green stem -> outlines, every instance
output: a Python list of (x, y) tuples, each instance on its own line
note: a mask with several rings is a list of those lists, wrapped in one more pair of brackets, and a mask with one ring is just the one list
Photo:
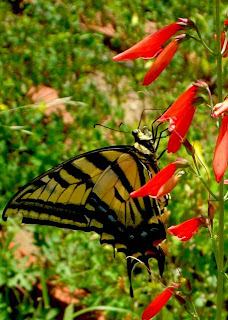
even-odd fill
[(188, 295), (188, 300), (190, 304), (193, 311), (194, 318), (198, 320), (200, 320), (200, 318), (198, 314), (193, 301), (191, 295)]
[(216, 262), (216, 265), (218, 269), (218, 258), (217, 249), (216, 242), (214, 234), (213, 226), (211, 225), (208, 229), (212, 243), (214, 254)]
[(214, 51), (208, 47), (204, 40), (203, 39), (200, 33), (198, 28), (195, 26), (195, 29), (198, 35), (200, 40), (199, 40), (191, 36), (191, 38), (194, 38), (194, 39), (202, 44), (203, 44), (203, 45), (208, 51), (214, 55), (215, 55)]
[[(195, 167), (197, 174), (197, 176), (200, 180), (209, 193), (215, 200), (219, 201), (219, 199), (210, 189), (208, 185), (201, 176), (201, 175), (197, 162), (195, 155), (192, 156)], [(193, 172), (195, 172), (193, 168), (192, 167)]]
[[(216, 320), (222, 320), (223, 298), (223, 286), (224, 276), (223, 272), (224, 264), (224, 202), (223, 179), (221, 179), (219, 190), (219, 229), (218, 236), (219, 234), (218, 241), (218, 265), (217, 288), (217, 301), (216, 316)], [(216, 13), (215, 20), (217, 39), (217, 54), (216, 58), (217, 62), (217, 77), (218, 99), (220, 101), (222, 101), (222, 62), (221, 47), (220, 49), (221, 43), (221, 39), (220, 16), (220, 0), (215, 0), (215, 8)]]
[(85, 314), (89, 312), (97, 311), (98, 310), (105, 311), (109, 311), (121, 313), (128, 313), (133, 315), (138, 318), (138, 314), (135, 313), (130, 310), (121, 308), (114, 307), (102, 306), (93, 306), (95, 307), (90, 307), (80, 310), (73, 314), (73, 318), (75, 318), (81, 315)]
[(45, 310), (46, 308), (47, 310), (50, 306), (48, 291), (46, 281), (45, 271), (43, 265), (41, 267), (41, 276), (40, 274), (41, 279), (42, 293), (44, 305)]
[(227, 268), (228, 268), (228, 260), (227, 260), (224, 267), (222, 271), (225, 273)]

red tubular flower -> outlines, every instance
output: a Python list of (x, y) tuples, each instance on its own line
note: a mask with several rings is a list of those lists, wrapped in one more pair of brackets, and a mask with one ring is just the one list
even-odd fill
[(156, 197), (157, 193), (161, 187), (163, 185), (171, 178), (177, 169), (178, 168), (176, 163), (174, 162), (173, 162), (160, 171), (150, 180), (143, 186), (139, 189), (131, 193), (130, 196), (131, 198), (148, 196), (148, 195)]
[[(226, 35), (225, 31), (224, 31), (221, 34), (221, 50), (224, 52), (223, 57), (224, 58), (226, 58), (228, 55), (228, 51), (227, 53), (228, 47), (228, 43), (227, 41), (226, 46), (227, 47), (223, 48), (225, 40), (226, 40)], [(225, 20), (224, 27), (224, 29), (225, 30), (228, 31), (228, 20)]]
[(192, 105), (188, 105), (183, 112), (179, 115), (177, 120), (175, 123), (175, 128), (171, 134), (168, 144), (168, 150), (167, 148), (168, 153), (174, 153), (178, 151), (182, 143), (184, 138), (186, 135), (193, 118), (196, 108), (196, 107)]
[(142, 315), (142, 320), (149, 320), (155, 316), (169, 300), (172, 297), (174, 290), (178, 289), (179, 285), (179, 283), (173, 283), (172, 285), (168, 287), (153, 300), (147, 307), (144, 311)]
[(179, 177), (175, 178), (173, 178), (173, 176), (175, 172), (178, 168), (183, 167), (181, 168), (188, 166), (188, 162), (184, 159), (178, 158), (176, 161), (170, 164), (160, 171), (150, 180), (143, 186), (139, 189), (131, 193), (130, 196), (131, 198), (140, 197), (150, 196), (155, 198), (159, 198), (168, 193), (175, 187), (178, 181)]
[(156, 197), (158, 199), (167, 194), (171, 192), (175, 187), (179, 181), (180, 177), (180, 175), (174, 175), (162, 185), (158, 191)]
[(228, 95), (225, 100), (221, 103), (219, 103), (214, 106), (212, 116), (216, 118), (217, 117), (222, 114), (223, 114), (228, 111)]
[(177, 32), (181, 30), (186, 28), (187, 21), (185, 24), (180, 18), (180, 21), (178, 21), (167, 26), (159, 30), (140, 41), (130, 48), (114, 57), (113, 58), (114, 61), (132, 60), (136, 59), (140, 57), (145, 59), (152, 58), (156, 55), (158, 51), (160, 51), (162, 45), (168, 40)]
[(176, 37), (172, 40), (158, 56), (152, 65), (147, 72), (145, 76), (143, 81), (143, 85), (148, 85), (154, 81), (167, 66), (173, 57), (177, 50), (181, 39)]
[(202, 217), (198, 217), (200, 218), (196, 218), (190, 219), (178, 225), (169, 227), (167, 230), (167, 232), (173, 235), (178, 237), (181, 241), (187, 241), (192, 238), (194, 234), (198, 232), (198, 227), (201, 225), (205, 225), (206, 223), (206, 218)]
[(219, 135), (217, 139), (216, 145), (214, 153), (213, 163), (213, 167), (216, 179), (218, 183), (220, 182), (226, 170), (228, 161), (228, 116), (224, 115), (222, 121), (222, 123)]
[(157, 121), (162, 122), (170, 122), (170, 119), (174, 119), (174, 120), (178, 118), (178, 116), (186, 107), (187, 106), (192, 103), (197, 93), (198, 93), (199, 87), (195, 85), (192, 85), (189, 89), (182, 94), (162, 115)]
[(194, 83), (190, 88), (181, 95), (170, 107), (157, 121), (162, 122), (169, 122), (170, 124), (169, 131), (172, 131), (168, 144), (168, 153), (174, 153), (179, 150), (180, 147), (191, 123), (196, 109), (196, 106), (193, 105), (196, 100), (196, 96), (200, 89), (204, 85), (200, 84), (198, 85)]

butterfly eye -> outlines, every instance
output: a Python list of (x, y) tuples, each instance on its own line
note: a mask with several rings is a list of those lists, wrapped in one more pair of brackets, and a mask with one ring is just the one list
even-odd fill
[(138, 129), (134, 129), (132, 132), (132, 135), (135, 136), (133, 137), (138, 136), (139, 130)]

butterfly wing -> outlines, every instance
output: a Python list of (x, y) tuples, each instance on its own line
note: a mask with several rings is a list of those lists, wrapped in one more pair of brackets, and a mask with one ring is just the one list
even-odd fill
[[(149, 163), (130, 146), (113, 146), (92, 151), (71, 159), (48, 171), (35, 179), (20, 190), (9, 202), (3, 213), (3, 219), (7, 220), (8, 216), (22, 215), (22, 222), (29, 223), (34, 223), (74, 229), (80, 229), (86, 231), (96, 231), (101, 237), (101, 243), (109, 243), (119, 251), (123, 252), (128, 256), (132, 256), (143, 261), (148, 264), (148, 258), (155, 257), (158, 261), (161, 274), (164, 267), (164, 259), (162, 251), (154, 244), (158, 241), (165, 239), (165, 230), (161, 219), (166, 199), (156, 200), (149, 197), (139, 198), (130, 198), (130, 193), (145, 184), (158, 170), (157, 166)], [(128, 273), (130, 278), (132, 268), (138, 261), (131, 257), (128, 261)]]

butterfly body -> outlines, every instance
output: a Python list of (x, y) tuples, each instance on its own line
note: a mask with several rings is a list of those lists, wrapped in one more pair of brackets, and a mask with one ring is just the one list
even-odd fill
[[(48, 225), (86, 231), (94, 231), (100, 234), (100, 242), (110, 244), (120, 252), (132, 257), (127, 259), (128, 275), (131, 280), (131, 270), (137, 262), (133, 257), (139, 259), (148, 265), (148, 261), (152, 256), (158, 260), (159, 270), (162, 275), (164, 267), (164, 255), (157, 243), (165, 239), (166, 235), (164, 226), (162, 222), (162, 217), (167, 201), (166, 196), (158, 200), (149, 197), (139, 198), (131, 198), (130, 193), (144, 185), (149, 179), (159, 171), (156, 154), (154, 150), (154, 143), (150, 131), (145, 127), (144, 131), (134, 130), (133, 135), (136, 143), (132, 146), (112, 146), (91, 151), (71, 159), (59, 165), (36, 178), (21, 189), (9, 202), (3, 213), (3, 220), (7, 220), (7, 217), (22, 215), (22, 222)], [(133, 292), (131, 287), (131, 296)]]

